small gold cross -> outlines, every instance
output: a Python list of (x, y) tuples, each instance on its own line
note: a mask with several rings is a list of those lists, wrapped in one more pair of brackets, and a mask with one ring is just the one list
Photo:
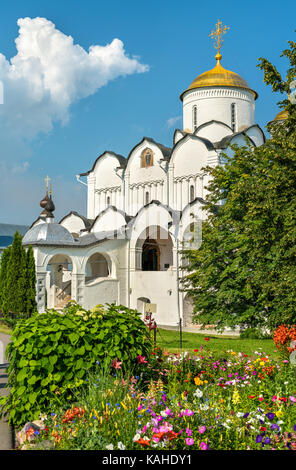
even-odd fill
[(223, 25), (221, 21), (219, 19), (216, 25), (216, 30), (212, 31), (209, 36), (210, 37), (215, 40), (214, 45), (214, 47), (217, 49), (218, 53), (219, 55), (220, 53), (220, 49), (222, 46), (223, 42), (222, 35), (226, 33), (230, 28), (227, 26)]
[(48, 176), (46, 176), (45, 180), (46, 184), (46, 188), (48, 191), (49, 183), (51, 180), (52, 179)]

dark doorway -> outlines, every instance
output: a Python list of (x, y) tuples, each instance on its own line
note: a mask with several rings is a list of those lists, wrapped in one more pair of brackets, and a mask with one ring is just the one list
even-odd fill
[(143, 245), (142, 252), (142, 271), (159, 271), (160, 267), (159, 258), (160, 253), (159, 251), (159, 247), (156, 240), (148, 238), (145, 241)]

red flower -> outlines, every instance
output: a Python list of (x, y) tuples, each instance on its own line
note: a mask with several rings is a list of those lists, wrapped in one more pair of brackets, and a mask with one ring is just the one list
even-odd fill
[(264, 432), (264, 430), (265, 432), (267, 428), (262, 426), (261, 428), (260, 426), (260, 431)]
[(139, 443), (139, 444), (144, 447), (145, 446), (150, 446), (149, 441), (150, 443), (150, 439), (145, 439), (141, 438), (137, 441), (135, 442)]
[(200, 350), (198, 349), (194, 349), (194, 352), (198, 352)]
[(249, 395), (248, 398), (253, 399), (255, 398), (255, 395)]
[(139, 364), (143, 364), (147, 363), (145, 356), (138, 355), (137, 358)]
[(210, 341), (210, 338), (207, 337), (203, 339), (206, 341)]
[(112, 361), (111, 367), (115, 368), (116, 369), (121, 369), (121, 366), (122, 362), (121, 362), (116, 359)]

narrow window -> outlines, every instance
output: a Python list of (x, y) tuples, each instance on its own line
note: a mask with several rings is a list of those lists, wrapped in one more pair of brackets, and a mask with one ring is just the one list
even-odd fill
[(110, 196), (108, 196), (107, 199), (107, 204), (109, 207), (110, 203)]
[(149, 194), (148, 190), (145, 194), (145, 204), (147, 205), (149, 202)]
[(197, 128), (197, 106), (194, 106), (193, 109), (193, 130), (194, 132)]
[(192, 202), (194, 200), (195, 196), (195, 190), (193, 185), (191, 185), (190, 188), (190, 202)]
[(231, 127), (234, 133), (236, 130), (236, 107), (235, 103), (232, 103), (231, 106)]

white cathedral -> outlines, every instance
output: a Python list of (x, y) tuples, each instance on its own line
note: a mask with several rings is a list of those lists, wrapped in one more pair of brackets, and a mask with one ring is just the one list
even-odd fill
[(193, 239), (199, 246), (202, 221), (208, 216), (203, 209), (208, 178), (203, 169), (207, 166), (223, 164), (222, 153), (231, 154), (230, 144), (246, 145), (246, 135), (254, 146), (261, 146), (265, 140), (264, 132), (255, 122), (255, 101), (258, 95), (241, 76), (221, 66), (221, 55), (219, 46), (214, 68), (198, 76), (180, 96), (183, 107), (183, 129), (175, 129), (171, 148), (145, 137), (133, 147), (127, 157), (106, 150), (95, 161), (91, 169), (77, 176), (78, 181), (87, 186), (87, 217), (73, 211), (63, 217), (57, 224), (52, 214), (55, 208), (49, 193), (41, 202), (43, 211), (23, 238), (24, 246), (32, 245), (35, 252), (37, 280), (37, 303), (39, 312), (44, 312), (46, 308), (63, 308), (71, 298), (88, 310), (98, 304), (115, 303), (135, 309), (144, 314), (149, 306), (158, 325), (176, 326), (181, 320), (184, 326), (191, 325), (193, 305), (190, 299), (180, 287), (180, 279), (183, 275), (181, 250)]

